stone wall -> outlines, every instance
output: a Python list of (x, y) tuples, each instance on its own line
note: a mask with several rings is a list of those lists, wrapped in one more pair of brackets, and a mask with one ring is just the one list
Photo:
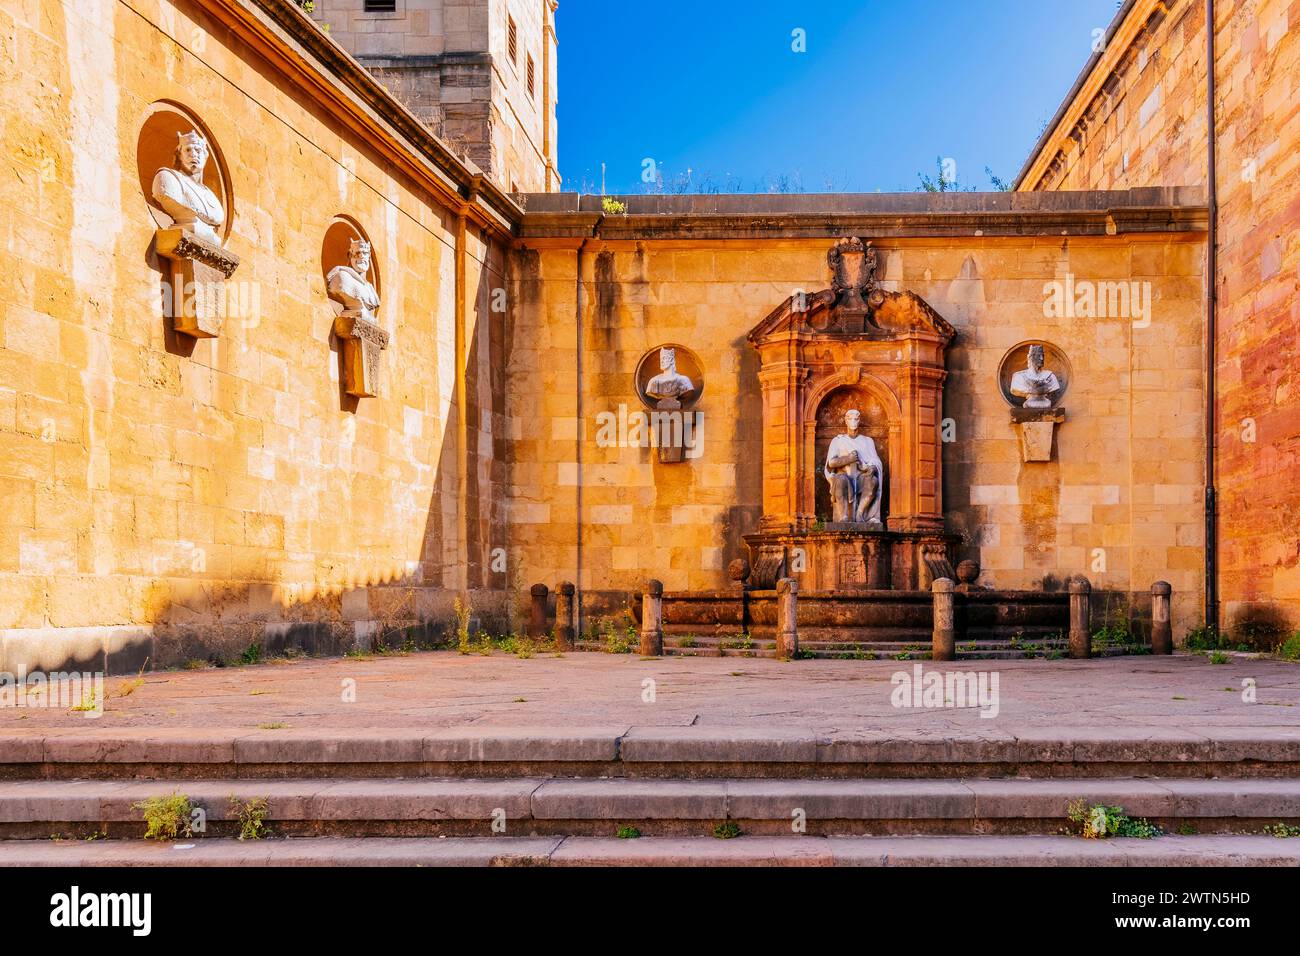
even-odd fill
[[(1171, 581), (1179, 636), (1201, 615), (1202, 293), (1203, 236), (1193, 230), (1171, 231), (1171, 216), (1112, 235), (1122, 214), (1100, 215), (1085, 229), (1083, 198), (1067, 198), (1047, 217), (980, 214), (980, 204), (1008, 203), (995, 197), (857, 197), (858, 213), (836, 197), (667, 199), (624, 197), (633, 213), (627, 218), (531, 211), (525, 222), (527, 247), (513, 259), (509, 410), (512, 425), (510, 519), (515, 560), (512, 586), (578, 581), (590, 616), (606, 613), (653, 575), (670, 590), (724, 588), (728, 561), (745, 554), (741, 536), (758, 528), (763, 468), (758, 360), (744, 336), (789, 295), (827, 288), (828, 229), (849, 228), (876, 240), (885, 288), (915, 292), (955, 326), (943, 415), (952, 420), (952, 440), (943, 444), (944, 503), (950, 529), (964, 536), (959, 555), (982, 563), (982, 583), (1003, 588), (1059, 587), (1068, 575), (1086, 573), (1098, 592), (1143, 595), (1158, 578)], [(633, 387), (634, 368), (648, 349), (676, 342), (696, 352), (703, 366), (703, 454), (678, 464), (661, 464), (651, 447), (601, 447), (596, 416), (640, 409)], [(1073, 373), (1052, 462), (1024, 463), (998, 383), (998, 366), (1007, 350), (1031, 337), (1047, 339), (1067, 354)], [(1045, 289), (1069, 277), (1078, 283), (1135, 282), (1151, 296), (1149, 315), (1051, 316), (1045, 313)], [(718, 201), (746, 211), (733, 217), (705, 207)]]
[[(237, 655), (250, 645), (329, 652), (369, 644), (379, 630), (418, 625), (400, 638), (427, 639), (450, 619), (451, 589), (469, 588), (485, 624), (504, 612), (503, 577), (491, 578), (486, 555), (504, 540), (502, 456), (492, 446), (502, 438), (504, 315), (490, 311), (490, 290), (502, 287), (503, 247), (481, 223), (507, 213), (466, 205), (463, 387), (469, 414), (463, 461), (458, 438), (457, 213), (438, 184), (459, 173), (433, 142), (408, 140), (381, 119), (368, 121), (360, 90), (292, 38), (293, 18), (277, 21), (246, 0), (68, 0), (10, 5), (0, 10), (1, 138), (8, 161), (0, 175), (0, 223), (8, 253), (0, 288), (0, 670), (106, 663), (115, 672)], [(228, 178), (229, 250), (242, 259), (229, 287), (239, 298), (218, 337), (194, 340), (172, 331), (159, 302), (161, 273), (145, 191), (153, 170), (139, 136), (156, 105), (190, 111), (206, 128)], [(344, 394), (322, 259), (324, 234), (338, 216), (349, 216), (372, 240), (388, 348), (382, 353), (381, 396), (360, 399)]]
[[(1300, 7), (1292, 0), (1217, 0), (1216, 5), (1216, 93), (1219, 260), (1217, 432), (1222, 622), (1229, 629), (1276, 623), (1287, 629), (1300, 626), (1300, 549), (1294, 529), (1300, 513), (1300, 399), (1295, 370), (1300, 361), (1300, 341), (1294, 331), (1300, 316), (1300, 178)], [(1060, 125), (1048, 131), (1021, 178), (1021, 189), (1097, 189), (1205, 183), (1207, 162), (1205, 0), (1134, 4), (1077, 94), (1064, 105)]]
[[(1197, 190), (935, 196), (626, 197), (628, 216), (602, 216), (599, 198), (534, 193), (526, 211), (448, 150), (288, 0), (67, 0), (11, 5), (0, 12), (0, 146), (11, 160), (0, 173), (0, 223), (10, 255), (0, 294), (0, 670), (106, 665), (113, 672), (289, 648), (322, 653), (369, 645), (379, 633), (426, 641), (447, 630), (455, 594), (466, 594), (484, 628), (510, 628), (532, 582), (578, 581), (588, 618), (614, 608), (652, 574), (674, 590), (717, 588), (759, 517), (764, 466), (756, 355), (744, 335), (790, 295), (827, 288), (826, 250), (843, 235), (875, 240), (884, 287), (917, 293), (957, 329), (946, 386), (943, 491), (949, 524), (994, 587), (1058, 588), (1068, 574), (1087, 573), (1100, 596), (1140, 597), (1158, 577), (1173, 583), (1179, 632), (1199, 617), (1203, 206)], [(239, 258), (219, 335), (195, 340), (174, 330), (160, 300), (164, 272), (146, 193), (161, 157), (149, 124), (171, 112), (204, 127), (214, 149), (211, 181), (230, 213), (225, 249)], [(597, 442), (597, 415), (639, 408), (631, 377), (646, 352), (669, 342), (694, 351), (704, 387), (702, 455), (667, 465), (649, 448)], [(331, 230), (342, 224), (371, 240), (384, 333), (379, 396), (347, 395), (326, 281)], [(1014, 345), (1041, 337), (1068, 356), (1071, 382), (1052, 462), (1024, 463), (997, 380), (1000, 360)], [(1044, 306), (1051, 287), (1137, 282), (1134, 312), (1059, 314)]]
[[(556, 0), (494, 0), (490, 19), (491, 47), (493, 61), (492, 118), (493, 152), (500, 166), (499, 183), (513, 192), (552, 191), (560, 188), (556, 120), (557, 92), (555, 14)], [(516, 21), (517, 55), (513, 62), (508, 54), (508, 17)], [(534, 80), (532, 93), (528, 87), (528, 58), (533, 60)]]
[[(419, 117), (509, 191), (546, 191), (558, 187), (555, 111), (556, 106), (554, 0), (396, 0), (394, 12), (365, 11), (363, 0), (317, 0), (311, 15), (329, 28), (330, 36), (348, 50)], [(509, 54), (508, 17), (516, 22), (516, 56), (512, 62)], [(528, 56), (534, 60), (534, 93), (527, 89)]]

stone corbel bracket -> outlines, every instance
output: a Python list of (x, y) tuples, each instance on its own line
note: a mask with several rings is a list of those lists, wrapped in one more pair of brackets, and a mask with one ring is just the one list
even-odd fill
[(155, 247), (158, 255), (167, 260), (170, 266), (169, 286), (170, 294), (166, 297), (165, 310), (172, 320), (175, 331), (196, 338), (219, 337), (226, 312), (227, 302), (225, 284), (240, 264), (240, 257), (181, 227), (175, 226), (156, 230)]
[(334, 330), (341, 343), (345, 392), (356, 397), (378, 397), (380, 390), (380, 363), (381, 353), (389, 345), (389, 334), (372, 321), (356, 313), (344, 312), (335, 319)]
[(1023, 462), (1046, 462), (1052, 460), (1055, 427), (1066, 420), (1065, 410), (1061, 408), (1033, 409), (1020, 407), (1011, 409), (1011, 421), (1019, 436)]

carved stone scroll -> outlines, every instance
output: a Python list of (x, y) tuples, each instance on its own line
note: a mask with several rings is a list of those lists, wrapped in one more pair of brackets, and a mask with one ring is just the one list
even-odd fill
[(166, 309), (176, 331), (197, 338), (216, 337), (220, 334), (226, 310), (226, 282), (240, 264), (239, 257), (212, 242), (178, 226), (157, 230), (155, 244), (156, 252), (169, 263)]
[(379, 393), (381, 352), (388, 347), (389, 334), (373, 322), (358, 316), (345, 313), (335, 319), (334, 330), (340, 341), (343, 351), (344, 387), (348, 394), (359, 397), (377, 397)]

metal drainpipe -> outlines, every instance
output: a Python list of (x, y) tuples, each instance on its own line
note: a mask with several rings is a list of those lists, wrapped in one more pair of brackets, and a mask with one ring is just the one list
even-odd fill
[(1216, 457), (1217, 233), (1216, 119), (1215, 100), (1215, 0), (1206, 0), (1207, 102), (1207, 186), (1208, 222), (1206, 272), (1206, 396), (1205, 421), (1205, 621), (1217, 636), (1219, 620)]

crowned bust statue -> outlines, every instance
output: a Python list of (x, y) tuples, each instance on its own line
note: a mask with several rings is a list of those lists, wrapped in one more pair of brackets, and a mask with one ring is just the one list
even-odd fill
[(1047, 409), (1052, 407), (1052, 396), (1060, 391), (1061, 385), (1056, 375), (1044, 367), (1045, 351), (1042, 345), (1034, 344), (1029, 349), (1026, 368), (1015, 373), (1011, 379), (1009, 389), (1013, 395), (1024, 399), (1023, 407), (1031, 409)]
[(377, 292), (368, 278), (371, 266), (371, 246), (365, 239), (356, 238), (350, 241), (348, 253), (348, 264), (333, 267), (326, 276), (329, 295), (343, 304), (346, 316), (362, 318), (371, 322), (376, 322), (374, 313), (378, 309), (380, 302)]
[(830, 486), (833, 510), (832, 520), (837, 523), (854, 522), (880, 526), (883, 466), (872, 439), (860, 432), (861, 414), (857, 409), (849, 409), (844, 416), (845, 432), (835, 436), (830, 443), (824, 467), (824, 475)]
[(676, 366), (675, 347), (661, 347), (660, 352), (660, 373), (649, 380), (645, 387), (646, 395), (658, 401), (669, 400), (680, 401), (696, 389), (690, 378), (678, 372)]
[(219, 245), (221, 240), (215, 230), (225, 222), (225, 211), (220, 200), (202, 181), (210, 150), (207, 140), (197, 130), (186, 133), (179, 133), (173, 168), (159, 168), (153, 179), (151, 193), (156, 203), (173, 221), (175, 225), (200, 238)]

